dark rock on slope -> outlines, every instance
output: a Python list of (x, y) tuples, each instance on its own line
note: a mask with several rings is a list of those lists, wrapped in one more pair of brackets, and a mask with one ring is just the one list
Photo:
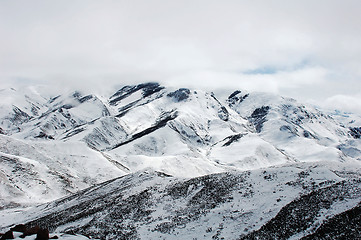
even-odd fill
[(234, 92), (228, 97), (227, 101), (229, 104), (231, 106), (237, 103), (240, 103), (250, 95), (248, 94), (246, 94), (242, 96), (241, 91), (238, 90)]
[(270, 108), (269, 106), (263, 106), (260, 108), (256, 108), (253, 113), (252, 113), (250, 117), (250, 121), (254, 124), (255, 127), (257, 132), (260, 133), (262, 129), (263, 125), (266, 121), (266, 115), (267, 115)]
[(173, 92), (168, 93), (167, 96), (174, 99), (174, 101), (179, 102), (183, 101), (189, 98), (190, 92), (190, 90), (186, 88), (181, 88)]
[(25, 122), (29, 121), (31, 118), (27, 113), (23, 111), (19, 108), (17, 106), (13, 106), (13, 110), (14, 114), (12, 119), (11, 119), (14, 124), (16, 125), (20, 125)]
[(229, 119), (229, 113), (227, 109), (223, 106), (222, 105), (218, 111), (218, 114), (219, 118), (223, 120), (224, 121), (228, 121)]
[(361, 137), (361, 127), (353, 127), (355, 128), (350, 128), (350, 133), (352, 137), (356, 139), (360, 139)]
[(225, 146), (223, 147), (231, 145), (232, 143), (237, 141), (245, 135), (243, 134), (238, 134), (230, 136), (223, 140), (226, 141), (222, 146)]
[(173, 112), (165, 112), (157, 119), (156, 123), (152, 125), (152, 126), (133, 135), (128, 139), (126, 141), (119, 143), (116, 145), (110, 148), (110, 149), (114, 149), (131, 142), (137, 139), (147, 135), (157, 130), (166, 126), (168, 122), (175, 119), (178, 115), (179, 114), (175, 111), (171, 111)]
[(158, 92), (165, 88), (156, 83), (145, 83), (141, 84), (132, 86), (126, 86), (117, 91), (115, 94), (110, 97), (110, 102), (109, 100), (110, 105), (117, 105), (119, 101), (140, 90), (142, 91), (142, 95), (143, 97), (147, 97), (154, 93)]

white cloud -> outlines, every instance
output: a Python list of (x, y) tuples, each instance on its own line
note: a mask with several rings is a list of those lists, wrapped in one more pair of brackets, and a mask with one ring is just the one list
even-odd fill
[[(168, 84), (181, 84), (210, 87), (247, 88), (251, 90), (270, 91), (305, 99), (324, 100), (330, 96), (355, 94), (361, 90), (361, 73), (360, 69), (361, 57), (361, 16), (359, 12), (361, 2), (357, 0), (347, 0), (291, 1), (281, 0), (211, 1), (207, 0), (183, 1), (149, 0), (119, 1), (108, 0), (100, 1), (85, 0), (69, 1), (15, 0), (17, 1), (0, 1), (0, 87), (18, 83), (18, 79), (28, 79), (29, 83), (42, 82), (79, 87), (94, 88), (100, 86), (133, 82), (158, 81)], [(273, 74), (256, 74), (258, 69), (274, 69)]]
[(342, 112), (347, 112), (361, 114), (361, 95), (355, 95), (351, 96), (343, 95), (337, 95), (327, 98), (325, 102), (321, 104), (321, 106), (330, 110), (339, 110)]

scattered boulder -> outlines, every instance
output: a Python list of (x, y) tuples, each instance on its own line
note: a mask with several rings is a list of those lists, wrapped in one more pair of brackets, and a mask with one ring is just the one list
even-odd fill
[(12, 232), (11, 230), (7, 232), (3, 235), (2, 236), (0, 240), (13, 239), (14, 239), (13, 230)]
[(17, 225), (9, 230), (19, 232), (25, 233), (27, 230), (26, 226), (24, 224), (21, 224)]
[(14, 235), (13, 232), (17, 232), (22, 233), (24, 234), (20, 235), (20, 238), (24, 238), (28, 236), (35, 235), (36, 233), (36, 237), (35, 240), (41, 240), (58, 239), (58, 236), (49, 237), (49, 230), (46, 228), (40, 228), (39, 226), (35, 226), (30, 228), (27, 228), (24, 224), (20, 224), (13, 227), (7, 232), (4, 234), (0, 234), (1, 237), (0, 240), (13, 239), (14, 239)]
[(36, 225), (36, 226), (33, 227), (26, 230), (25, 235), (26, 233), (26, 236), (37, 234), (40, 229), (40, 227)]
[(48, 229), (44, 229), (40, 228), (37, 233), (37, 236), (35, 240), (48, 240), (49, 238), (49, 231)]

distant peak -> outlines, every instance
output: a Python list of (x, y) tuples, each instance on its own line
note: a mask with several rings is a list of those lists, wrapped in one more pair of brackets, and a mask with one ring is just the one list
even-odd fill
[(167, 96), (174, 99), (177, 103), (178, 102), (188, 99), (190, 94), (190, 90), (187, 88), (181, 88), (173, 92), (168, 93)]
[(110, 97), (109, 100), (110, 105), (116, 105), (122, 100), (136, 92), (141, 91), (141, 94), (143, 98), (145, 98), (166, 88), (162, 86), (158, 83), (154, 82), (150, 82), (148, 83), (144, 83), (136, 85), (128, 85), (123, 87)]
[(237, 104), (235, 103), (240, 103), (250, 95), (247, 93), (243, 95), (242, 92), (243, 91), (237, 90), (235, 91), (228, 97), (227, 101), (229, 104), (230, 105)]

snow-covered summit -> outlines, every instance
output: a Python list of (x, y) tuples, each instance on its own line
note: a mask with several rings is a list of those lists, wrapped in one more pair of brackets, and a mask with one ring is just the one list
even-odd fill
[[(312, 107), (299, 103), (295, 100), (271, 94), (247, 92), (236, 90), (225, 99), (218, 97), (215, 93), (185, 88), (175, 89), (162, 86), (157, 83), (144, 83), (136, 85), (122, 87), (108, 96), (98, 96), (94, 94), (75, 91), (50, 95), (47, 91), (38, 91), (34, 88), (17, 91), (13, 89), (0, 91), (1, 103), (0, 128), (1, 186), (1, 204), (5, 207), (36, 203), (51, 200), (97, 183), (130, 173), (150, 168), (173, 176), (184, 177), (193, 177), (234, 170), (246, 170), (264, 168), (289, 163), (326, 161), (341, 162), (361, 162), (361, 145), (356, 126), (347, 124)], [(42, 194), (33, 194), (33, 188)]]
[(75, 91), (64, 93), (56, 93), (29, 88), (19, 90), (9, 89), (0, 91), (0, 169), (0, 232), (4, 232), (17, 224), (23, 224), (27, 227), (44, 226), (62, 239), (81, 239), (86, 237), (63, 234), (77, 233), (102, 239), (177, 239), (181, 236), (188, 239), (313, 239), (326, 236), (356, 238), (361, 228), (360, 221), (361, 118), (355, 115), (330, 114), (292, 99), (271, 94), (234, 90), (225, 99), (212, 92), (185, 88), (173, 89), (154, 83), (145, 83), (137, 85), (124, 86), (105, 96)]

